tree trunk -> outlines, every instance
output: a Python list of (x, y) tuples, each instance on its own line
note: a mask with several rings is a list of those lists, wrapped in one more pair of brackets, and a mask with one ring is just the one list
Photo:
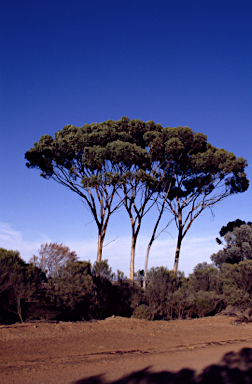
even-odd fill
[[(157, 229), (163, 213), (164, 209), (164, 202), (160, 211), (159, 216), (156, 222), (151, 238), (147, 248), (145, 264), (144, 276), (143, 285), (143, 289), (147, 288), (146, 287), (146, 282), (148, 266), (148, 261), (149, 257), (150, 249), (155, 239)], [(168, 223), (166, 227), (164, 229), (170, 224)], [(157, 238), (159, 236), (158, 234)], [(160, 232), (161, 233), (163, 230)]]
[(148, 262), (150, 249), (153, 241), (150, 241), (149, 245), (148, 245), (146, 254), (145, 267), (144, 273), (143, 286), (144, 291), (146, 287), (147, 272), (148, 268)]
[(183, 231), (182, 233), (183, 229), (181, 228), (180, 227), (178, 235), (177, 244), (175, 255), (174, 269), (173, 270), (176, 275), (178, 270), (178, 265), (180, 253), (181, 245), (183, 237)]
[(23, 323), (22, 313), (21, 308), (21, 300), (18, 296), (17, 299), (17, 313), (20, 319), (21, 323)]
[(98, 242), (97, 257), (97, 262), (101, 262), (102, 258), (102, 254), (103, 242), (104, 238), (102, 238), (102, 234), (100, 229), (98, 235)]
[(136, 236), (135, 233), (132, 237), (131, 253), (130, 270), (130, 280), (133, 281), (134, 281), (134, 269), (135, 253), (136, 240)]

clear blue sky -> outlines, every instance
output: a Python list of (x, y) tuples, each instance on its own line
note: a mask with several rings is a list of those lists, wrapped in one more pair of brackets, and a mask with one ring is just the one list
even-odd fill
[[(10, 249), (18, 249), (25, 261), (35, 254), (42, 243), (48, 241), (64, 243), (77, 252), (81, 259), (94, 261), (96, 257), (96, 227), (78, 197), (52, 181), (41, 179), (37, 170), (28, 170), (25, 165), (24, 154), (44, 134), (53, 135), (67, 124), (81, 126), (86, 123), (97, 122), (127, 116), (131, 119), (152, 120), (165, 126), (187, 126), (196, 131), (206, 134), (210, 143), (216, 147), (223, 148), (245, 158), (249, 165), (246, 170), (248, 178), (252, 180), (252, 0), (129, 0), (125, 1), (83, 0), (2, 0), (0, 22), (1, 35), (0, 146), (1, 163), (0, 210), (0, 246)], [(222, 225), (238, 218), (252, 221), (251, 186), (246, 193), (228, 198), (214, 209), (215, 219), (211, 219), (210, 212), (205, 212), (194, 223), (183, 243), (179, 269), (189, 273), (198, 262), (210, 261), (209, 256), (218, 249), (215, 239)], [(107, 241), (118, 239), (104, 248), (104, 257), (108, 258), (113, 270), (121, 269), (129, 276), (130, 246), (130, 224), (124, 212), (116, 214), (108, 228)], [(150, 265), (164, 265), (171, 269), (173, 265), (176, 239), (176, 228), (172, 226), (158, 239), (151, 252)], [(136, 269), (143, 268), (145, 251), (154, 217), (150, 214), (145, 220), (139, 240), (136, 257)]]

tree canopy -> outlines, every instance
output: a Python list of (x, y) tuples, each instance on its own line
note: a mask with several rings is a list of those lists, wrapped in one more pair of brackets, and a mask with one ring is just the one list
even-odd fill
[[(40, 175), (47, 179), (52, 179), (65, 186), (79, 195), (92, 215), (98, 229), (98, 240), (97, 261), (101, 262), (103, 245), (110, 216), (124, 203), (131, 215), (137, 214), (131, 223), (133, 228), (140, 215), (135, 211), (136, 198), (141, 190), (145, 195), (144, 187), (150, 182), (152, 169), (151, 158), (143, 136), (148, 132), (159, 131), (163, 128), (151, 121), (146, 123), (139, 120), (133, 120), (123, 117), (120, 121), (113, 121), (109, 120), (101, 123), (86, 124), (82, 128), (68, 125), (55, 134), (55, 138), (47, 135), (41, 137), (34, 147), (25, 153), (28, 168), (35, 168), (41, 171)], [(131, 262), (132, 276), (134, 272)], [(133, 252), (136, 244), (133, 242)], [(137, 226), (141, 228), (138, 221)]]
[(41, 283), (41, 271), (30, 264), (26, 264), (21, 258), (19, 252), (0, 248), (0, 302), (4, 309), (17, 315), (22, 323), (23, 322), (22, 307), (22, 301), (30, 299), (36, 292)]
[[(236, 158), (234, 154), (223, 149), (217, 149), (207, 142), (207, 137), (201, 133), (197, 133), (186, 127), (179, 127), (177, 128), (166, 128), (153, 141), (154, 150), (156, 146), (156, 158), (160, 162), (161, 176), (164, 186), (160, 194), (161, 198), (165, 197), (167, 206), (174, 217), (178, 231), (177, 246), (175, 256), (174, 271), (177, 271), (182, 240), (188, 231), (194, 221), (204, 209), (211, 208), (229, 195), (246, 191), (249, 183), (244, 172), (247, 162), (241, 157)], [(168, 198), (165, 192), (169, 188)]]
[(64, 266), (68, 263), (77, 261), (78, 259), (76, 252), (72, 251), (66, 246), (62, 244), (52, 243), (42, 244), (38, 251), (40, 256), (34, 256), (30, 259), (30, 263), (31, 263), (36, 267), (40, 268), (44, 272), (47, 277), (55, 277), (59, 274), (59, 269)]
[[(250, 221), (246, 223), (245, 221), (238, 219), (236, 219), (236, 220), (228, 222), (229, 223), (225, 226), (222, 226), (222, 227), (219, 233), (221, 237), (223, 237), (229, 232), (231, 232), (235, 229), (233, 228), (239, 227), (244, 224), (252, 226), (252, 223)], [(222, 244), (222, 241), (218, 238), (216, 238), (216, 240), (218, 244)]]
[(233, 232), (227, 232), (224, 236), (225, 244), (224, 248), (211, 256), (211, 259), (215, 265), (219, 268), (225, 263), (232, 264), (236, 264), (244, 260), (252, 260), (252, 226), (244, 224), (239, 227), (234, 227)]
[(44, 135), (25, 155), (28, 168), (39, 169), (42, 177), (54, 180), (78, 194), (91, 214), (97, 226), (98, 236), (97, 263), (101, 261), (104, 241), (110, 217), (123, 204), (130, 218), (132, 234), (131, 249), (131, 268), (130, 275), (133, 280), (136, 242), (143, 218), (155, 203), (159, 203), (159, 213), (149, 245), (153, 242), (162, 215), (167, 210), (173, 215), (178, 231), (178, 235), (174, 267), (174, 273), (177, 269), (182, 241), (194, 221), (205, 208), (211, 208), (229, 195), (246, 191), (248, 187), (248, 181), (244, 172), (246, 161), (240, 157), (236, 158), (234, 154), (223, 149), (217, 149), (207, 142), (207, 137), (201, 133), (196, 133), (187, 127), (165, 128), (151, 121), (131, 120), (125, 117), (117, 121), (110, 120), (100, 123), (86, 124), (82, 127), (67, 125), (53, 136)]

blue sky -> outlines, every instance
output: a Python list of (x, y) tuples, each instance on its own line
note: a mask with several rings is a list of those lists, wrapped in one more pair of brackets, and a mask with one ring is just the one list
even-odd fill
[[(97, 232), (94, 224), (78, 197), (54, 182), (41, 179), (38, 171), (26, 169), (24, 155), (43, 134), (53, 135), (67, 124), (81, 126), (86, 123), (97, 122), (127, 116), (131, 119), (153, 120), (165, 127), (187, 126), (197, 132), (202, 132), (208, 136), (208, 141), (214, 146), (225, 149), (245, 158), (249, 165), (246, 169), (248, 179), (252, 179), (252, 4), (250, 0), (161, 0), (108, 1), (64, 0), (3, 0), (1, 4), (1, 52), (0, 127), (1, 131), (0, 152), (1, 161), (0, 212), (0, 247), (19, 250), (23, 258), (28, 261), (43, 243), (51, 241), (65, 244), (77, 252), (81, 259), (95, 261)], [(214, 220), (206, 210), (195, 222), (183, 242), (179, 268), (188, 274), (198, 262), (208, 261), (211, 254), (219, 249), (215, 239), (221, 227), (229, 221), (237, 219), (252, 220), (251, 186), (247, 192), (226, 199), (214, 209)], [(130, 224), (126, 215), (122, 211), (114, 216), (108, 229), (107, 242), (119, 237), (104, 249), (104, 255), (114, 270), (121, 269), (129, 276), (130, 248)], [(176, 241), (176, 228), (172, 225), (156, 242), (151, 251), (150, 266), (164, 265), (171, 269), (173, 265)], [(137, 248), (136, 259), (136, 270), (143, 268), (146, 248), (155, 214), (154, 212), (145, 217)]]

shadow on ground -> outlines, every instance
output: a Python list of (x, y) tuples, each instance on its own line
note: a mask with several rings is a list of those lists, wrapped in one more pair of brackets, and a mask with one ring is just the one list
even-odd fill
[(162, 384), (231, 384), (248, 384), (252, 383), (252, 348), (245, 348), (236, 353), (232, 352), (226, 354), (218, 365), (213, 365), (206, 367), (202, 373), (198, 375), (192, 370), (188, 369), (184, 369), (178, 372), (174, 373), (164, 371), (162, 372), (152, 372), (149, 368), (133, 373), (118, 380), (111, 382), (106, 381), (102, 376), (94, 376), (73, 382), (72, 384)]

